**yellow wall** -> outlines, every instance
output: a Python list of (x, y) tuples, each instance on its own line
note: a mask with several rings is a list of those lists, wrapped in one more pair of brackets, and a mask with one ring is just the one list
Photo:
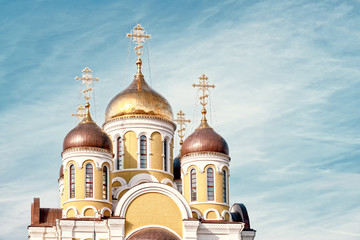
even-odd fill
[[(128, 208), (126, 212), (125, 219), (126, 217), (125, 226), (125, 234), (126, 236), (133, 231), (141, 227), (149, 225), (159, 225), (167, 227), (175, 231), (178, 235), (182, 237), (182, 218), (181, 213), (176, 203), (169, 197), (163, 194), (159, 193), (145, 193), (132, 201)], [(163, 207), (166, 206), (166, 209)]]
[(124, 168), (126, 169), (133, 168), (137, 168), (137, 143), (138, 141), (135, 133), (131, 131), (128, 131), (124, 136), (124, 158), (123, 156), (124, 163)]
[(155, 132), (153, 133), (152, 133), (150, 142), (151, 150), (151, 167), (152, 169), (163, 170), (163, 155), (162, 157), (163, 151), (163, 143), (161, 134), (159, 132)]

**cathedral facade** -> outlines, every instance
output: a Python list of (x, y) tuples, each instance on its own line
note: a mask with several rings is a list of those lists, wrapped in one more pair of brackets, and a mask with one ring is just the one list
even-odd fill
[(237, 239), (250, 240), (255, 238), (255, 230), (251, 229), (248, 214), (244, 205), (236, 203), (230, 207), (229, 184), (230, 158), (228, 146), (225, 140), (208, 125), (205, 108), (208, 88), (215, 86), (209, 84), (206, 75), (200, 76), (200, 84), (193, 84), (205, 93), (200, 98), (202, 119), (198, 128), (181, 143), (181, 151), (174, 159), (174, 135), (177, 127), (175, 120), (181, 125), (179, 132), (183, 129), (184, 118), (174, 119), (172, 109), (168, 101), (147, 84), (141, 71), (142, 61), (140, 57), (142, 44), (148, 36), (140, 25), (137, 25), (129, 36), (136, 42), (137, 70), (132, 83), (109, 102), (105, 114), (105, 123), (100, 127), (92, 120), (89, 101), (91, 89), (88, 84), (95, 80), (89, 67), (83, 70), (83, 77), (78, 79), (87, 85), (84, 94), (86, 102), (81, 122), (67, 134), (64, 140), (59, 181), (60, 208), (40, 208), (40, 200), (36, 197), (31, 207), (31, 223), (28, 228), (30, 240), (51, 239), (77, 240), (94, 239), (130, 240), (141, 239), (165, 239), (169, 240), (190, 239), (227, 239)]

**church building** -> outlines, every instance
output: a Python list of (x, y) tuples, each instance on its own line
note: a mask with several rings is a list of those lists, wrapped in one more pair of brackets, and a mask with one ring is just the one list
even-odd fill
[[(182, 111), (177, 114), (178, 118), (174, 120), (172, 108), (166, 99), (148, 85), (142, 73), (142, 61), (141, 57), (143, 44), (150, 37), (139, 24), (128, 35), (136, 45), (135, 50), (138, 57), (136, 63), (137, 69), (132, 83), (112, 99), (106, 108), (105, 121), (101, 127), (92, 120), (90, 101), (92, 89), (91, 84), (99, 79), (93, 77), (90, 68), (84, 68), (82, 77), (75, 78), (83, 83), (85, 103), (84, 107), (78, 108), (77, 116), (81, 118), (80, 123), (66, 135), (63, 143), (62, 160), (59, 179), (60, 208), (40, 208), (40, 198), (35, 198), (31, 206), (31, 223), (28, 227), (29, 239), (34, 240), (125, 240), (148, 239), (176, 240), (185, 239), (211, 240), (254, 239), (256, 231), (251, 228), (248, 214), (244, 204), (236, 203), (230, 207), (229, 185), (230, 167), (230, 157), (227, 142), (208, 123), (206, 116), (206, 107), (209, 89), (216, 87), (210, 84), (206, 75), (202, 75), (193, 87), (199, 88), (202, 119), (197, 129), (183, 141), (185, 124), (189, 122)], [(175, 144), (180, 144), (181, 148), (180, 152), (175, 158), (173, 149)], [(181, 143), (175, 143), (174, 135), (177, 128)]]

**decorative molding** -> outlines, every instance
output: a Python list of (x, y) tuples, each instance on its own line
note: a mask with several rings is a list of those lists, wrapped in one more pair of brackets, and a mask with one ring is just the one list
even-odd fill
[(84, 202), (82, 201), (89, 202), (93, 201), (96, 202), (100, 202), (108, 204), (111, 204), (112, 206), (112, 202), (111, 202), (107, 200), (99, 200), (92, 198), (88, 198), (84, 199), (71, 199), (63, 203), (64, 204), (70, 203), (73, 202)]
[(176, 189), (176, 187), (174, 183), (174, 182), (167, 178), (163, 179), (161, 182), (162, 184), (166, 184), (166, 186), (169, 182), (170, 183), (172, 187)]
[(110, 167), (111, 171), (113, 171), (113, 167), (112, 154), (93, 151), (81, 151), (77, 152), (68, 152), (64, 154), (63, 155), (64, 176), (67, 170), (66, 165), (67, 167), (68, 162), (73, 161), (76, 163), (78, 170), (82, 169), (84, 161), (90, 160), (93, 161), (96, 165), (96, 169), (101, 171), (102, 166), (104, 163), (108, 163)]
[(173, 122), (164, 118), (162, 118), (154, 116), (147, 115), (143, 115), (135, 114), (137, 115), (132, 115), (120, 116), (116, 118), (112, 119), (108, 121), (103, 124), (103, 128), (106, 132), (106, 130), (111, 127), (108, 125), (118, 125), (117, 122), (121, 122), (121, 125), (126, 125), (123, 123), (132, 122), (142, 122), (147, 121), (160, 122), (160, 124), (165, 124), (163, 123), (170, 125), (174, 130), (172, 131), (175, 131), (176, 127), (176, 124)]
[(114, 216), (118, 216), (122, 218), (125, 218), (126, 211), (132, 201), (137, 197), (143, 194), (148, 193), (160, 193), (165, 195), (169, 197), (174, 200), (174, 201), (179, 207), (183, 219), (187, 219), (192, 217), (191, 210), (185, 198), (175, 189), (167, 185), (156, 183), (143, 183), (132, 188), (123, 195), (119, 201), (114, 213)]
[(120, 177), (116, 177), (112, 179), (112, 184), (116, 182), (117, 180), (121, 185), (122, 186), (126, 186), (127, 184), (126, 180), (124, 178)]
[(204, 219), (207, 220), (208, 220), (207, 215), (209, 212), (214, 211), (215, 212), (217, 216), (217, 220), (221, 220), (220, 214), (219, 213), (216, 209), (210, 208), (211, 209), (207, 209), (204, 213)]
[(195, 166), (198, 168), (199, 173), (203, 173), (204, 172), (207, 165), (214, 165), (216, 168), (218, 174), (221, 174), (222, 168), (225, 167), (229, 168), (229, 161), (227, 157), (224, 157), (227, 155), (223, 155), (209, 154), (205, 153), (203, 154), (191, 155), (185, 156), (181, 158), (181, 170), (185, 177), (186, 176), (190, 167)]

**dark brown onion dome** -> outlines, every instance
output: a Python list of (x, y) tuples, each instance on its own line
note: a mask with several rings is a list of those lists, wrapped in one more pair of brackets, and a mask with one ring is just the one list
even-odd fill
[(81, 148), (85, 147), (98, 148), (106, 150), (112, 153), (112, 142), (109, 136), (93, 121), (87, 107), (87, 112), (83, 120), (73, 129), (68, 133), (64, 140), (63, 145), (63, 149), (64, 151), (71, 148)]
[(63, 166), (62, 164), (61, 166), (59, 176), (59, 178), (63, 178), (64, 177)]
[(215, 152), (224, 154), (229, 155), (229, 149), (227, 144), (224, 138), (223, 138), (210, 127), (207, 123), (206, 119), (204, 117), (200, 125), (184, 142), (181, 149), (181, 155), (184, 156), (189, 153), (208, 152)]
[(181, 154), (179, 153), (176, 157), (173, 162), (174, 180), (178, 180), (181, 179), (181, 167), (180, 158)]

